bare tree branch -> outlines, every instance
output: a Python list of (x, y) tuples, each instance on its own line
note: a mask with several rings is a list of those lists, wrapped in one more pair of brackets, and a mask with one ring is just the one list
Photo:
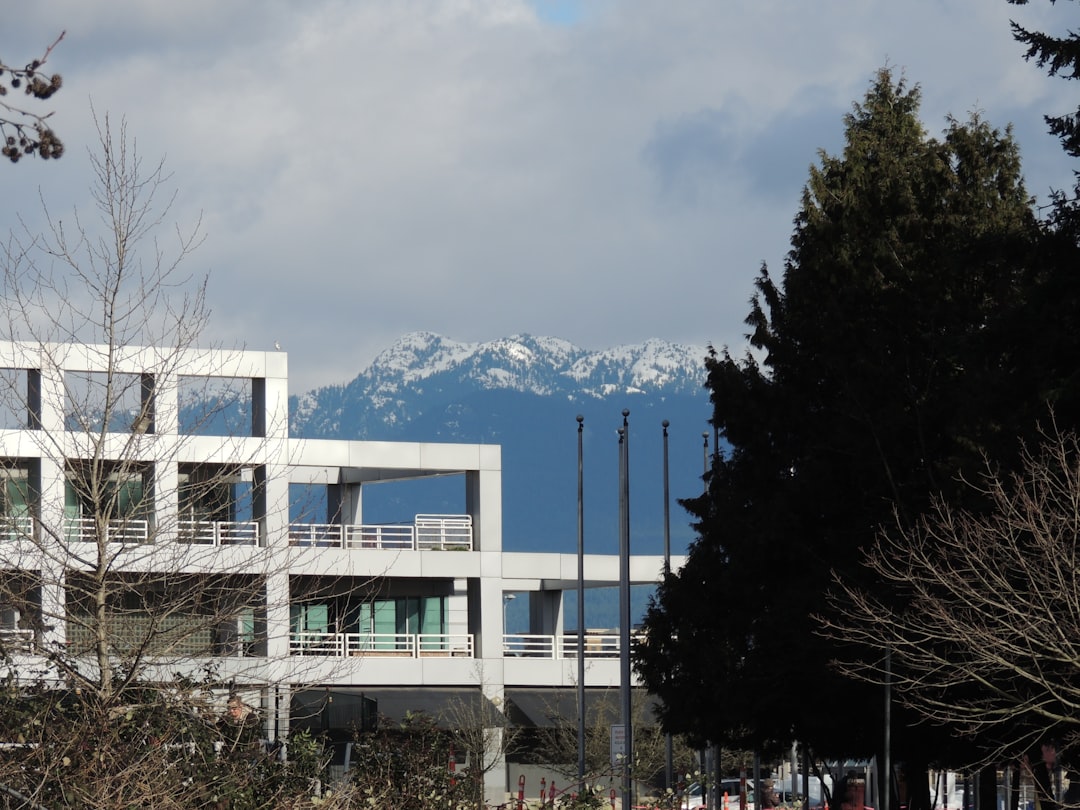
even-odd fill
[(7, 101), (10, 92), (22, 90), (25, 95), (37, 101), (49, 100), (62, 86), (61, 74), (46, 75), (42, 70), (53, 50), (63, 39), (66, 32), (62, 32), (55, 41), (47, 47), (43, 55), (20, 68), (10, 66), (0, 59), (0, 137), (3, 141), (0, 153), (14, 163), (26, 155), (36, 154), (45, 159), (62, 157), (64, 145), (48, 125), (47, 120), (53, 112), (39, 113)]
[(978, 512), (956, 509), (941, 501), (912, 530), (899, 526), (881, 535), (864, 560), (883, 583), (882, 593), (899, 594), (898, 600), (842, 584), (832, 598), (833, 613), (823, 620), (828, 634), (881, 653), (879, 658), (846, 660), (839, 664), (851, 675), (875, 683), (890, 683), (901, 700), (930, 722), (947, 725), (983, 741), (988, 762), (1001, 754), (1023, 752), (1050, 732), (1064, 740), (1080, 733), (1080, 548), (1080, 444), (1075, 433), (1061, 433), (1054, 427), (1045, 432), (1038, 451), (1024, 450), (1020, 472), (1004, 477), (988, 463), (982, 480), (971, 485), (989, 508)]

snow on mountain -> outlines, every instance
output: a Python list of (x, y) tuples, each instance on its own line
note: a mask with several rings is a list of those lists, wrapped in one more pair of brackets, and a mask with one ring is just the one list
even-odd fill
[[(704, 386), (706, 347), (680, 345), (653, 338), (642, 344), (589, 351), (562, 339), (521, 334), (480, 343), (457, 342), (427, 331), (403, 335), (348, 384), (320, 388), (290, 398), (290, 433), (297, 437), (441, 442), (446, 441), (495, 443), (502, 446), (505, 548), (569, 550), (576, 541), (574, 477), (577, 415), (584, 416), (586, 453), (591, 456), (586, 475), (590, 492), (613, 488), (616, 427), (622, 423), (622, 409), (630, 408), (637, 468), (656, 471), (661, 460), (660, 429), (662, 420), (671, 420), (672, 493), (675, 498), (700, 494), (702, 465), (701, 436), (711, 410)], [(634, 475), (631, 486), (644, 488), (638, 497), (651, 508), (636, 513), (635, 526), (655, 544), (662, 535), (654, 475)], [(598, 540), (617, 524), (612, 502), (593, 503), (585, 518), (595, 542), (618, 546), (616, 537)], [(683, 521), (672, 526), (676, 544), (689, 539), (689, 525)], [(396, 510), (409, 514), (402, 503)]]
[[(370, 366), (345, 386), (329, 386), (293, 397), (291, 424), (293, 435), (330, 435), (349, 428), (348, 421), (361, 430), (359, 438), (370, 435), (380, 424), (391, 428), (418, 417), (433, 404), (442, 404), (466, 389), (517, 391), (543, 397), (560, 396), (606, 398), (616, 393), (700, 393), (703, 380), (703, 360), (708, 350), (704, 347), (679, 345), (656, 339), (641, 344), (590, 352), (562, 339), (521, 334), (480, 343), (457, 342), (426, 331), (406, 334), (378, 356)], [(359, 402), (368, 413), (357, 416), (354, 412)], [(354, 411), (353, 419), (347, 418), (346, 409)]]

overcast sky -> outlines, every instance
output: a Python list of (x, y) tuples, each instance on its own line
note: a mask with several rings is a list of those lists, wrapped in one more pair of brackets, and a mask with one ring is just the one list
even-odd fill
[(19, 64), (39, 55), (63, 28), (68, 33), (49, 61), (66, 83), (50, 104), (69, 153), (56, 164), (25, 160), (2, 170), (6, 226), (20, 213), (34, 223), (38, 188), (56, 211), (86, 204), (87, 148), (93, 141), (90, 108), (125, 116), (145, 158), (166, 157), (179, 195), (172, 217), (190, 225), (201, 213), (206, 241), (188, 263), (193, 272), (211, 272), (212, 341), (267, 350), (278, 340), (289, 353), (292, 392), (351, 379), (404, 332), (424, 329), (468, 343), (523, 333), (565, 338), (584, 348), (601, 349), (656, 337), (687, 344), (740, 346), (753, 277), (764, 260), (779, 274), (808, 168), (821, 148), (836, 153), (842, 142), (842, 118), (881, 66), (889, 64), (923, 88), (923, 119), (932, 134), (941, 134), (947, 113), (962, 117), (977, 109), (994, 125), (1015, 124), (1030, 192), (1044, 198), (1048, 188), (1070, 185), (1073, 167), (1045, 130), (1042, 114), (1076, 109), (1075, 86), (1043, 76), (1010, 37), (1009, 18), (1058, 31), (1078, 25), (1072, 4), (1012, 6), (1001, 0), (541, 0), (40, 0), (8, 8), (0, 35), (0, 57)]

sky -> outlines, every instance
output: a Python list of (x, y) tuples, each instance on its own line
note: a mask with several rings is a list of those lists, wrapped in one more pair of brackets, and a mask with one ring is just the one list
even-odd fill
[(995, 126), (1014, 125), (1030, 192), (1043, 201), (1051, 188), (1069, 187), (1074, 166), (1046, 130), (1042, 115), (1076, 110), (1075, 87), (1024, 62), (1008, 21), (1057, 32), (1078, 26), (1074, 5), (1037, 0), (1020, 8), (999, 0), (332, 0), (40, 0), (10, 8), (0, 32), (0, 58), (24, 65), (66, 30), (48, 65), (64, 77), (64, 88), (47, 105), (68, 153), (57, 163), (25, 160), (2, 168), (4, 227), (40, 228), (42, 199), (57, 212), (90, 207), (88, 150), (95, 142), (91, 108), (125, 120), (145, 161), (165, 160), (177, 195), (166, 224), (201, 225), (204, 242), (186, 261), (191, 274), (208, 273), (212, 315), (203, 343), (289, 352), (291, 393), (352, 379), (404, 333), (425, 329), (459, 341), (480, 342), (520, 333), (558, 337), (594, 350), (659, 338), (688, 345), (742, 348), (752, 283), (763, 261), (780, 273), (810, 164), (842, 147), (843, 118), (886, 64), (923, 89), (922, 121), (931, 135), (941, 134), (947, 118), (977, 111)]

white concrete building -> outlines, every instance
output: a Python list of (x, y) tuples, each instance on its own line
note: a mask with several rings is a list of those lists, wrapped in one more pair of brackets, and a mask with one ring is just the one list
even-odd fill
[[(178, 650), (194, 672), (212, 662), (219, 677), (259, 702), (268, 738), (285, 738), (298, 711), (319, 710), (318, 696), (337, 696), (337, 707), (318, 721), (340, 730), (359, 720), (357, 695), (376, 698), (382, 712), (434, 708), (454, 695), (513, 703), (527, 716), (544, 690), (577, 685), (577, 635), (563, 633), (563, 593), (577, 588), (577, 555), (503, 552), (501, 454), (497, 445), (293, 439), (288, 436), (287, 358), (283, 352), (170, 351), (140, 347), (111, 352), (103, 346), (0, 343), (4, 409), (0, 430), (0, 576), (7, 583), (0, 595), (0, 642), (20, 679), (49, 671), (42, 652), (51, 648), (77, 652), (87, 641), (68, 582), (103, 558), (116, 577), (155, 573), (167, 600), (169, 583), (246, 582), (258, 598), (246, 600), (160, 662), (163, 673), (176, 671)], [(428, 514), (422, 509), (381, 526), (364, 521), (364, 494), (375, 486), (433, 476), (456, 476), (461, 482), (462, 508), (455, 514)], [(586, 634), (586, 688), (609, 687), (619, 684), (619, 635)], [(237, 407), (212, 412), (200, 423), (188, 414), (188, 394), (227, 389), (240, 391)], [(587, 587), (618, 585), (616, 556), (585, 557)], [(529, 598), (529, 634), (505, 634), (505, 594)], [(633, 583), (655, 583), (663, 566), (660, 557), (635, 557), (630, 568)], [(81, 481), (89, 470), (106, 471), (110, 501), (90, 502)], [(502, 801), (506, 773), (495, 768), (487, 792)], [(148, 618), (135, 609), (128, 617), (137, 631)], [(240, 433), (227, 417), (245, 413)], [(149, 649), (148, 678), (158, 663)], [(94, 405), (95, 392), (111, 397), (117, 397)], [(104, 524), (108, 544), (96, 541)]]

